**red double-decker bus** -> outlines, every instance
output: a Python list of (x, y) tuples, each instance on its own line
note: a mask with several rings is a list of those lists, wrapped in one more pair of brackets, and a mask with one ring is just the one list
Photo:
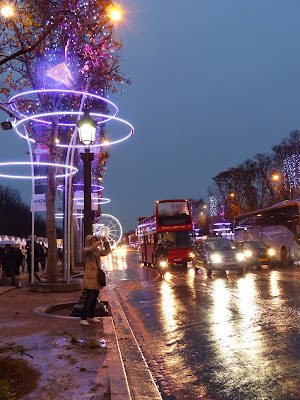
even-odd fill
[(181, 264), (186, 265), (191, 259), (190, 254), (192, 250), (192, 223), (190, 207), (188, 201), (179, 199), (181, 200), (164, 200), (156, 201), (154, 215), (146, 218), (138, 218), (138, 224), (137, 229), (139, 245), (139, 253), (140, 261), (146, 265), (155, 265), (156, 260), (155, 256), (155, 252), (158, 242), (163, 242), (169, 251), (168, 261), (172, 264)]

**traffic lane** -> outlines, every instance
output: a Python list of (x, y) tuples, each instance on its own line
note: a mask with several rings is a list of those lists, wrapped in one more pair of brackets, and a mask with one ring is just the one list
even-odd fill
[(241, 277), (231, 273), (226, 276), (216, 275), (209, 279), (203, 273), (197, 273), (193, 270), (172, 270), (165, 280), (156, 279), (152, 268), (141, 268), (131, 260), (127, 268), (128, 281), (121, 272), (122, 279), (118, 284), (120, 292), (127, 300), (130, 310), (139, 329), (158, 366), (160, 376), (168, 390), (168, 394), (175, 394), (175, 398), (186, 398), (195, 399), (207, 396), (217, 399), (263, 399), (267, 398), (286, 399), (300, 399), (299, 375), (299, 269), (259, 271), (248, 273)]

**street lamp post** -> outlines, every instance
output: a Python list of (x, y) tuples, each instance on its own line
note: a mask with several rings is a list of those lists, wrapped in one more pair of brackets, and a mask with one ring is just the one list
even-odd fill
[(83, 117), (79, 120), (77, 124), (80, 142), (85, 145), (85, 152), (81, 154), (81, 158), (83, 162), (84, 168), (84, 237), (93, 233), (92, 224), (93, 223), (91, 201), (91, 165), (94, 158), (94, 154), (90, 152), (90, 145), (94, 143), (95, 139), (95, 135), (97, 124), (92, 118), (87, 111), (85, 111)]

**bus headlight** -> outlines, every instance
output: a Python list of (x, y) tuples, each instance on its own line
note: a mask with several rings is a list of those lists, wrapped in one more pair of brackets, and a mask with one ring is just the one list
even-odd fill
[(252, 252), (249, 250), (245, 250), (244, 253), (246, 257), (251, 257), (252, 256)]
[(192, 259), (193, 257), (194, 259), (195, 255), (194, 253), (190, 253), (189, 255)]
[(275, 250), (274, 249), (270, 249), (269, 248), (268, 253), (270, 256), (274, 256), (275, 254)]
[(218, 254), (212, 254), (211, 256), (211, 260), (215, 263), (221, 263), (222, 261), (221, 256)]
[(245, 254), (243, 253), (237, 253), (237, 257), (236, 255), (238, 261), (243, 261), (245, 258)]

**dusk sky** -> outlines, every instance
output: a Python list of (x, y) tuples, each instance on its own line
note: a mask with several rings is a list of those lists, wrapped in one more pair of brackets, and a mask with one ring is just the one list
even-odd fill
[[(153, 211), (155, 200), (182, 198), (208, 199), (207, 190), (213, 176), (259, 153), (270, 151), (272, 145), (277, 144), (292, 131), (299, 128), (300, 106), (298, 85), (300, 74), (300, 52), (299, 29), (300, 3), (296, 0), (281, 1), (277, 0), (193, 0), (151, 0), (123, 0), (124, 19), (116, 28), (116, 32), (124, 46), (121, 69), (132, 81), (131, 86), (123, 85), (123, 92), (109, 97), (119, 106), (119, 117), (129, 121), (135, 126), (135, 135), (125, 142), (110, 148), (111, 157), (108, 161), (103, 196), (111, 198), (111, 203), (102, 207), (102, 211), (113, 215), (119, 219), (125, 231), (135, 229), (137, 217), (150, 215)], [(0, 138), (0, 156), (2, 160), (27, 160), (26, 144), (10, 131), (2, 131)], [(0, 178), (0, 184), (16, 187), (20, 190), (24, 200), (29, 201), (31, 185)]]

